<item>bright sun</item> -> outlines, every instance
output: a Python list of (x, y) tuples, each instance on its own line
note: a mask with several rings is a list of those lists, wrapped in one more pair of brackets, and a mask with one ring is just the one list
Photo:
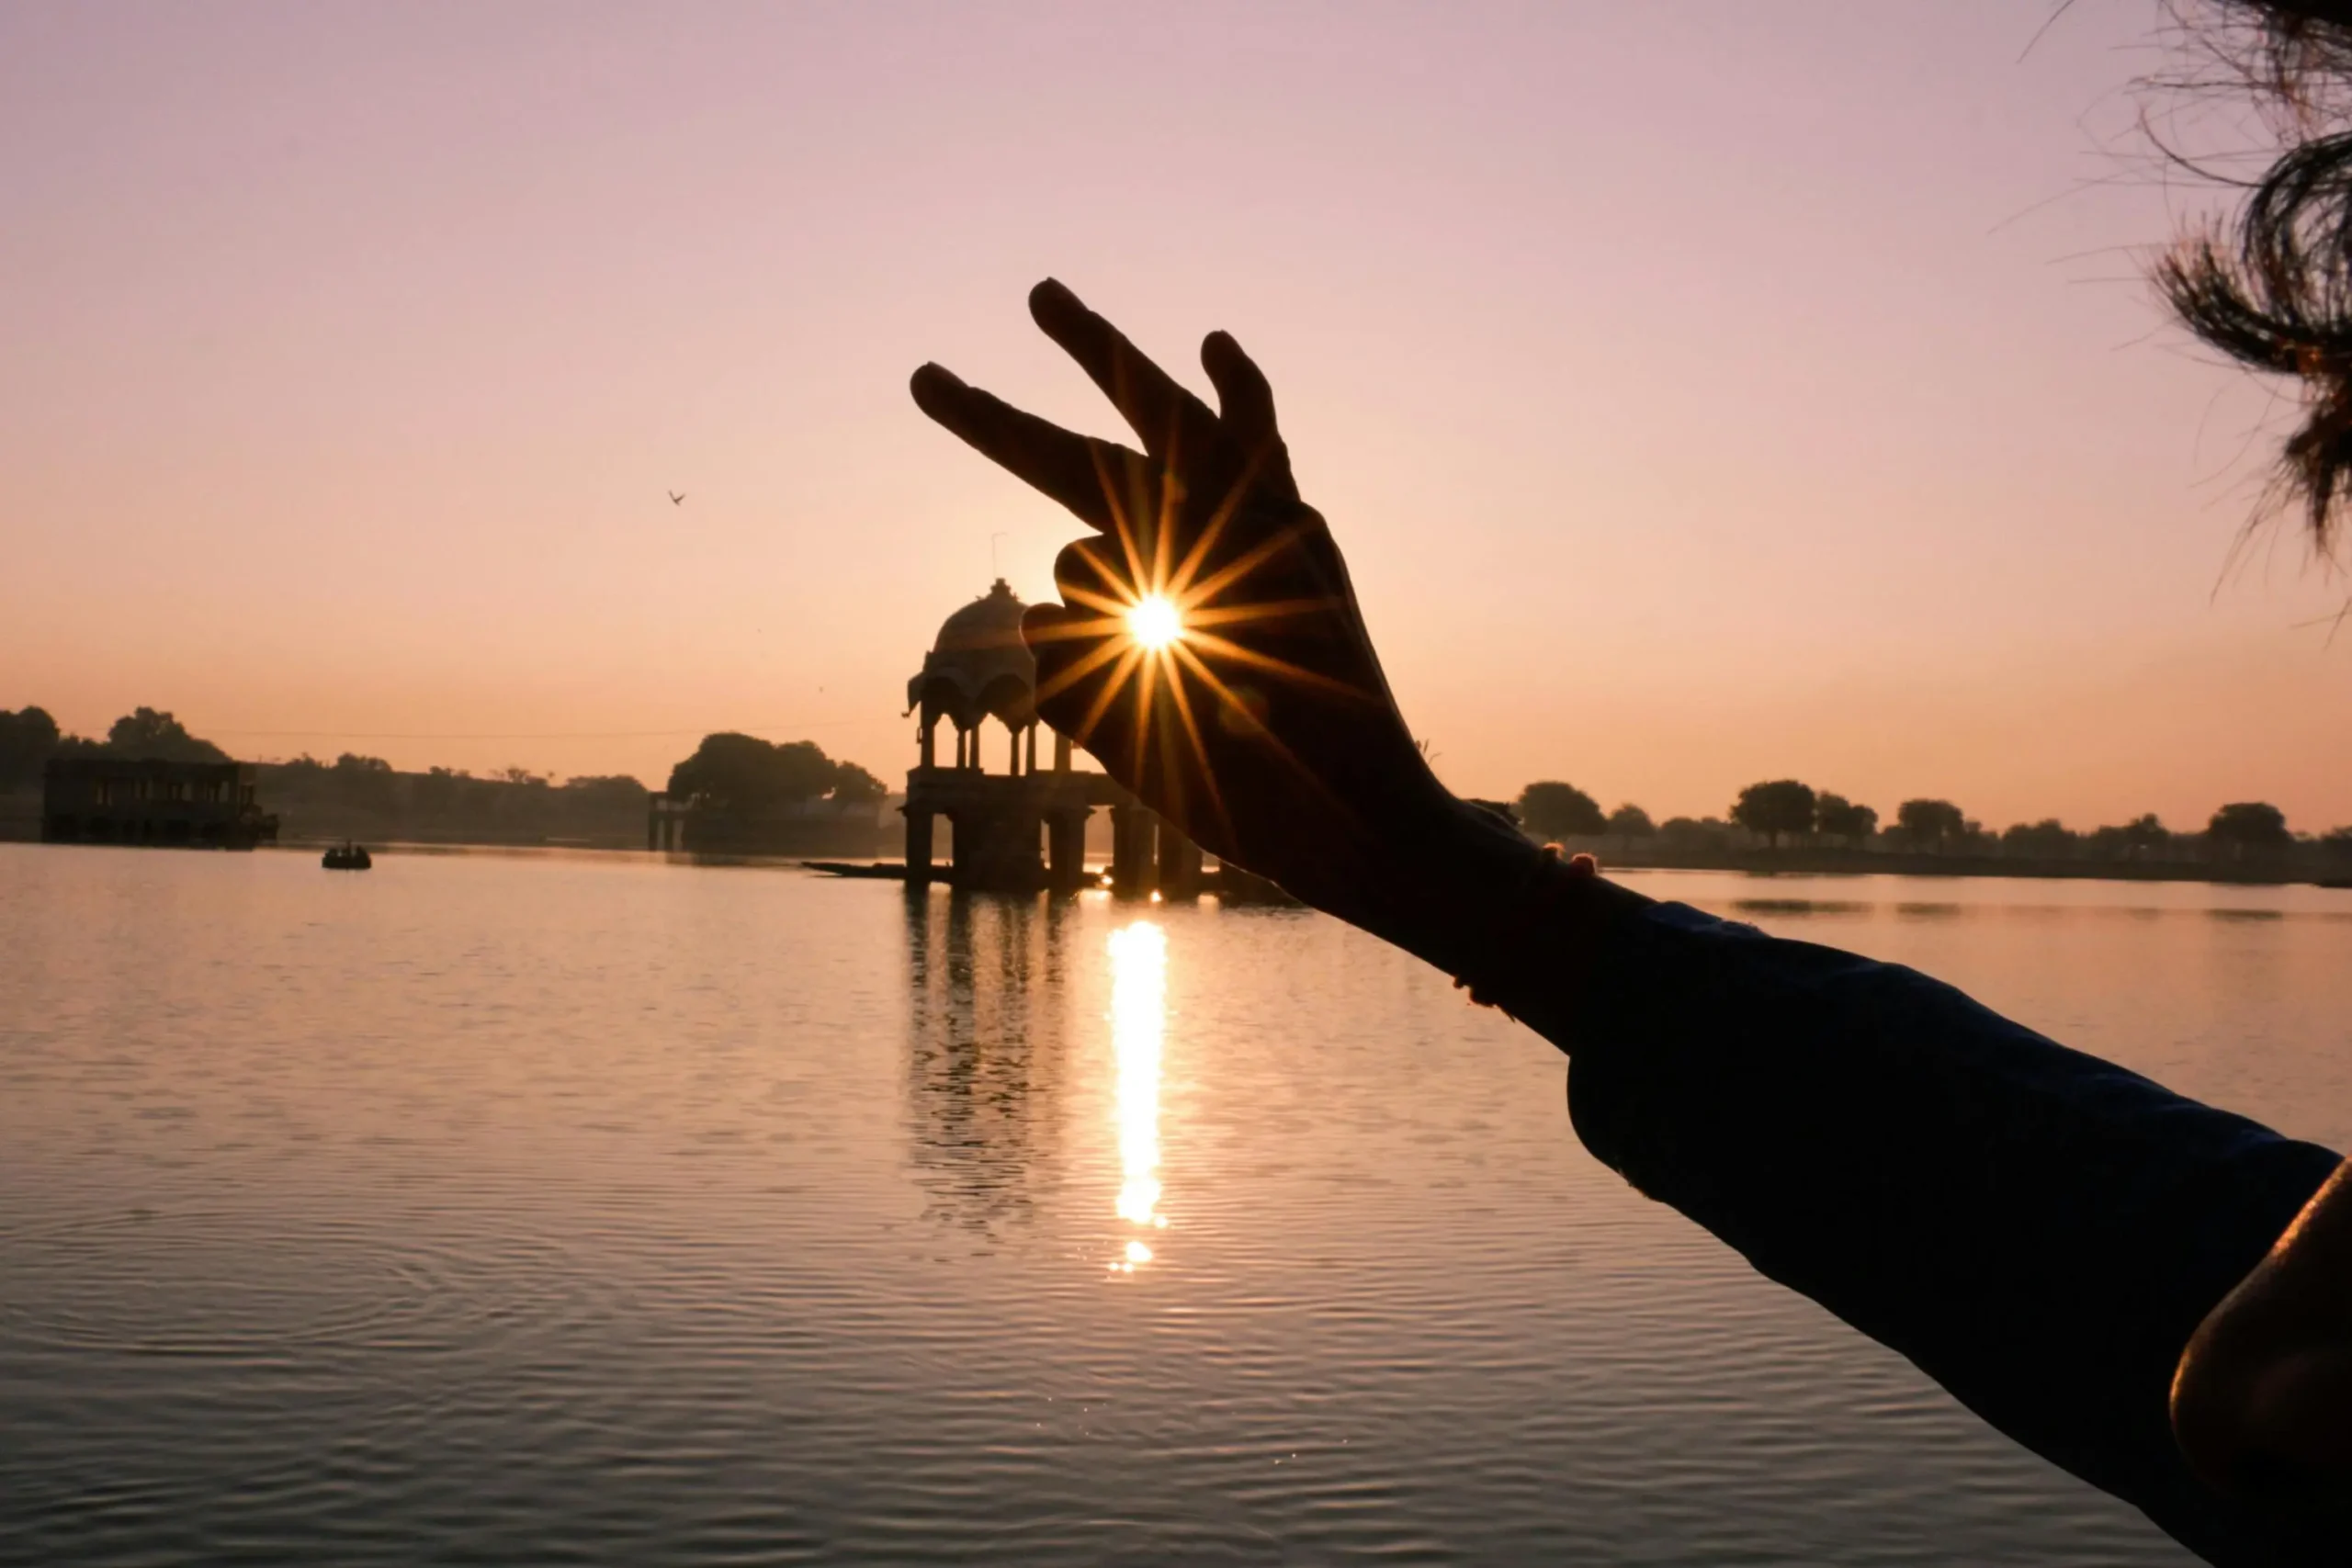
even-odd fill
[(1129, 632), (1136, 643), (1146, 649), (1159, 650), (1177, 640), (1182, 633), (1182, 618), (1177, 608), (1167, 597), (1155, 593), (1144, 598), (1127, 610), (1126, 615)]

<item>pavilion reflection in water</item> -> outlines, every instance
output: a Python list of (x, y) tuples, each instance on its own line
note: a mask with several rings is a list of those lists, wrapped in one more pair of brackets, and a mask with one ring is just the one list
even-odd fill
[(1027, 1219), (1041, 1195), (1059, 1179), (1059, 1105), (1068, 1068), (1063, 977), (1071, 910), (1067, 904), (1031, 898), (931, 895), (910, 888), (905, 902), (911, 994), (909, 1076), (914, 1168), (933, 1216), (982, 1231)]
[[(910, 888), (905, 902), (910, 987), (909, 1077), (911, 1164), (930, 1217), (988, 1235), (1029, 1223), (1069, 1179), (1063, 1101), (1091, 1056), (1110, 1069), (1117, 1181), (1100, 1200), (1111, 1238), (1107, 1266), (1115, 1274), (1131, 1275), (1152, 1260), (1169, 1222), (1162, 1204), (1160, 1107), (1166, 1018), (1166, 937), (1158, 924), (1139, 919), (1112, 931), (1103, 948), (1085, 911), (1061, 900), (930, 893)], [(1109, 1013), (1071, 1018), (1072, 959), (1108, 964)]]

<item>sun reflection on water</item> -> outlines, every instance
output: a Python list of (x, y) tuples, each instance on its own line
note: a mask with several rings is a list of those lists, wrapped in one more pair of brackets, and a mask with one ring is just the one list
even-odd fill
[[(1164, 1023), (1166, 947), (1164, 932), (1148, 921), (1137, 921), (1112, 934), (1109, 944), (1113, 970), (1112, 1028), (1116, 1064), (1115, 1111), (1123, 1177), (1116, 1205), (1118, 1217), (1133, 1225), (1155, 1230), (1166, 1228), (1167, 1220), (1158, 1210), (1163, 1189), (1159, 1180), (1159, 1110)], [(1126, 1241), (1122, 1258), (1111, 1265), (1114, 1271), (1129, 1274), (1153, 1258), (1152, 1247), (1140, 1238)]]

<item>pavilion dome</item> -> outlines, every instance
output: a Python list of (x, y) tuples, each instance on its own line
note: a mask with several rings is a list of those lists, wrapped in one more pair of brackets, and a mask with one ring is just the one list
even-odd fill
[(936, 716), (947, 716), (960, 728), (974, 728), (984, 716), (994, 716), (1016, 729), (1034, 721), (1035, 660), (1023, 638), (1021, 629), (1025, 605), (1001, 577), (986, 594), (958, 608), (944, 620), (920, 672), (908, 682), (909, 712), (921, 708), (926, 726)]

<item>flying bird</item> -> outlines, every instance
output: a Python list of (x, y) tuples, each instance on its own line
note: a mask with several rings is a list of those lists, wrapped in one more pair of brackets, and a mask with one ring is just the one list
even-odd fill
[(673, 505), (682, 503), (684, 497), (681, 492), (668, 491), (667, 493)]

